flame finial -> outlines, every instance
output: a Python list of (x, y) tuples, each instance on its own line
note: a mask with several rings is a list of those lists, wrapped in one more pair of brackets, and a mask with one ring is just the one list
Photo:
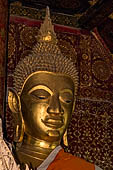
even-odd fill
[(56, 35), (54, 31), (54, 26), (52, 24), (50, 16), (50, 11), (48, 5), (46, 9), (46, 14), (45, 19), (43, 23), (43, 25), (42, 23), (39, 31), (39, 37), (38, 35), (39, 40), (37, 41), (42, 42), (48, 42), (55, 43), (56, 45), (57, 41)]

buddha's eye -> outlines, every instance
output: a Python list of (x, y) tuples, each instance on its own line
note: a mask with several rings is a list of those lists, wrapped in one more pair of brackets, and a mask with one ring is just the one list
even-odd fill
[(67, 104), (69, 104), (73, 102), (73, 95), (68, 92), (62, 92), (64, 93), (60, 93), (59, 99), (63, 102)]
[(43, 100), (47, 98), (47, 96), (41, 96), (32, 94), (32, 96), (38, 99)]
[[(39, 99), (46, 99), (46, 96), (38, 96)], [(37, 96), (36, 95), (36, 97), (37, 97)]]
[(71, 103), (73, 101), (69, 100), (64, 101), (67, 103)]
[(41, 100), (48, 99), (50, 95), (50, 93), (45, 90), (41, 89), (38, 89), (33, 91), (29, 94), (39, 100)]

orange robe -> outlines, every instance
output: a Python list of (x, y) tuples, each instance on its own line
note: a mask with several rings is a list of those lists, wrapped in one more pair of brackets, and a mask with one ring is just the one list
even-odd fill
[(65, 153), (63, 149), (62, 148), (56, 156), (54, 160), (49, 166), (47, 169), (48, 170), (95, 170), (95, 165), (87, 162), (84, 160), (80, 158), (74, 156), (68, 153)]

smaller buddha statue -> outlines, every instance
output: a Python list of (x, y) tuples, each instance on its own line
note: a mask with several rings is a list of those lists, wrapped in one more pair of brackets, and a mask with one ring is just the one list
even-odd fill
[[(67, 144), (67, 136), (66, 138), (67, 129), (72, 113), (74, 110), (74, 105), (76, 100), (78, 85), (78, 75), (77, 70), (75, 66), (71, 60), (63, 56), (60, 50), (57, 45), (57, 40), (52, 23), (50, 17), (49, 9), (47, 8), (46, 16), (44, 22), (41, 26), (37, 39), (37, 43), (30, 54), (20, 61), (17, 66), (14, 73), (14, 89), (9, 89), (8, 102), (10, 108), (15, 119), (15, 133), (14, 142), (16, 143), (16, 147), (13, 151), (13, 157), (15, 158), (11, 157), (17, 166), (16, 168), (12, 168), (12, 170), (18, 170), (16, 169), (25, 170), (26, 169), (39, 170), (97, 170), (96, 166), (83, 160), (80, 158), (75, 157), (68, 153), (65, 153), (60, 145), (62, 138), (65, 144)], [(11, 150), (9, 153), (11, 154)]]

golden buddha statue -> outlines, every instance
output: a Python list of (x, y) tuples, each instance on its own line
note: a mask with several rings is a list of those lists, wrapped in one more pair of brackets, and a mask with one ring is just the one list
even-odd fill
[(16, 143), (16, 147), (13, 153), (17, 165), (19, 165), (16, 169), (25, 170), (23, 169), (52, 170), (93, 170), (97, 168), (93, 165), (79, 158), (75, 157), (70, 154), (64, 152), (60, 145), (62, 137), (65, 145), (67, 143), (66, 136), (67, 131), (66, 130), (70, 121), (76, 99), (78, 84), (78, 77), (77, 70), (75, 66), (71, 60), (63, 56), (60, 50), (57, 45), (57, 40), (52, 23), (50, 17), (49, 9), (47, 8), (46, 16), (44, 22), (41, 26), (40, 31), (38, 37), (37, 36), (38, 41), (31, 54), (30, 54), (20, 61), (17, 66), (14, 73), (14, 89), (9, 89), (8, 102), (9, 106), (15, 119), (15, 133), (14, 142)]

